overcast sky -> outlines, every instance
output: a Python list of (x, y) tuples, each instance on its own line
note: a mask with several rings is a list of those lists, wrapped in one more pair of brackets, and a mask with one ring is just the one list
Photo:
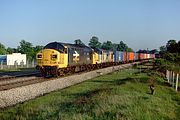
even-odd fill
[(180, 40), (180, 0), (0, 0), (0, 42), (6, 46), (10, 47), (14, 47), (18, 46), (20, 41), (23, 39), (30, 42), (34, 45), (45, 45), (49, 42), (56, 41), (73, 43), (74, 39), (80, 39), (86, 44), (88, 44), (89, 40), (92, 36), (97, 36), (101, 43), (105, 41), (110, 40), (115, 43), (119, 43), (120, 40), (124, 41), (127, 45), (135, 50), (142, 49), (153, 49), (165, 44), (169, 39), (173, 39)]

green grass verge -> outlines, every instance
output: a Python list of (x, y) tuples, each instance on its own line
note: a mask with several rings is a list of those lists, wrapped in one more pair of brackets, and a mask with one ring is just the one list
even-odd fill
[[(163, 79), (154, 72), (147, 70), (141, 71), (140, 73), (138, 69), (128, 69), (119, 72), (115, 72), (107, 75), (101, 76), (74, 86), (61, 90), (57, 91), (27, 102), (2, 110), (0, 110), (0, 119), (23, 119), (21, 120), (30, 119), (40, 119), (42, 120), (47, 119), (58, 120), (56, 119), (69, 120), (107, 120), (117, 120), (121, 119), (138, 120), (148, 120), (175, 119), (180, 120), (180, 94), (175, 92), (172, 88), (165, 84)], [(151, 96), (149, 86), (152, 76), (156, 80), (154, 81), (155, 87), (155, 94)]]
[(13, 72), (26, 71), (33, 71), (37, 70), (33, 67), (31, 68), (13, 68), (5, 69), (1, 69), (0, 72)]

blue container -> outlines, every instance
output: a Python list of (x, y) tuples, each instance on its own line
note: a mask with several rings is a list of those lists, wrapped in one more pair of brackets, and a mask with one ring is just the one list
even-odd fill
[(118, 51), (114, 51), (114, 62), (123, 62), (124, 60), (124, 52)]
[(118, 62), (118, 52), (120, 51), (114, 51), (114, 62)]
[(124, 62), (124, 52), (120, 52), (120, 62)]

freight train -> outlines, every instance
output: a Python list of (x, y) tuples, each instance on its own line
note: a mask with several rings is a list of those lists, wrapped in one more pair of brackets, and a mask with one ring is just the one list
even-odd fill
[(56, 42), (52, 42), (48, 44), (36, 55), (37, 61), (37, 65), (36, 67), (41, 73), (44, 77), (51, 75), (52, 76), (62, 76), (66, 74), (72, 74), (76, 72), (83, 71), (88, 71), (96, 69), (98, 69), (110, 66), (117, 65), (124, 63), (126, 63), (143, 60), (147, 59), (151, 59), (155, 58), (154, 54), (139, 53), (133, 52), (112, 51), (109, 51), (97, 48), (91, 48), (85, 45), (75, 44)]

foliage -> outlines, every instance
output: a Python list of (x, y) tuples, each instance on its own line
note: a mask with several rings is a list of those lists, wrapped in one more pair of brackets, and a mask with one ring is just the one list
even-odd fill
[(117, 50), (120, 51), (127, 51), (128, 50), (128, 46), (122, 41), (120, 41), (120, 43), (118, 45)]
[(158, 50), (156, 49), (152, 49), (154, 50), (150, 50), (149, 53), (153, 54), (158, 53)]
[(174, 71), (178, 73), (180, 72), (180, 64), (177, 64), (169, 60), (163, 59), (157, 59), (154, 61), (156, 66), (158, 66), (156, 68), (157, 70), (162, 72), (165, 73), (166, 71), (167, 70)]
[(166, 45), (167, 51), (171, 53), (178, 53), (178, 43), (176, 43), (176, 40), (169, 40)]
[(24, 40), (21, 40), (20, 45), (19, 47), (18, 45), (17, 51), (23, 54), (27, 54), (27, 58), (30, 60), (32, 60), (36, 58), (37, 51), (38, 53), (41, 49), (42, 51), (43, 46), (37, 46), (33, 47), (32, 43), (28, 42)]
[(101, 47), (101, 43), (99, 41), (98, 37), (94, 36), (90, 39), (89, 44), (89, 46), (92, 48), (100, 48)]
[(34, 47), (33, 48), (35, 53), (36, 53), (43, 49), (43, 46), (38, 45)]
[(159, 48), (161, 53), (163, 53), (167, 50), (165, 46), (162, 46)]
[(0, 43), (0, 55), (2, 55), (6, 54), (6, 49), (4, 45)]
[(130, 52), (134, 52), (132, 48), (129, 48), (125, 51)]
[(86, 45), (79, 39), (75, 40), (74, 39), (74, 43), (78, 45)]
[(106, 41), (108, 42), (104, 42), (101, 47), (102, 49), (109, 50), (113, 50), (113, 45), (111, 41)]
[(9, 47), (6, 49), (7, 53), (8, 54), (17, 53), (19, 51), (15, 48), (11, 48)]
[(32, 43), (28, 42), (24, 40), (21, 40), (20, 45), (20, 47), (19, 45), (17, 49), (19, 50), (17, 51), (23, 54), (27, 54), (27, 58), (31, 60), (33, 59), (34, 53), (33, 47)]
[(169, 40), (166, 44), (166, 46), (161, 46), (160, 49), (160, 53), (162, 58), (167, 60), (173, 63), (173, 62), (177, 64), (178, 65), (180, 65), (180, 41), (176, 42), (176, 40)]
[(90, 39), (90, 40), (88, 45), (92, 48), (99, 48), (107, 50), (114, 50), (112, 51), (116, 50), (121, 51), (133, 52), (133, 49), (128, 47), (123, 41), (119, 41), (121, 42), (119, 44), (115, 43), (113, 43), (110, 41), (109, 40), (105, 42), (103, 42), (103, 44), (100, 43), (98, 37), (94, 36)]
[(17, 53), (19, 52), (23, 54), (27, 54), (27, 56), (28, 60), (32, 60), (36, 58), (36, 56), (37, 52), (38, 52), (43, 49), (43, 46), (38, 46), (40, 45), (35, 46), (31, 45), (33, 44), (24, 40), (22, 40), (21, 39), (20, 44), (17, 48), (14, 48), (8, 47), (6, 50), (5, 46), (0, 43), (0, 54), (8, 54)]

